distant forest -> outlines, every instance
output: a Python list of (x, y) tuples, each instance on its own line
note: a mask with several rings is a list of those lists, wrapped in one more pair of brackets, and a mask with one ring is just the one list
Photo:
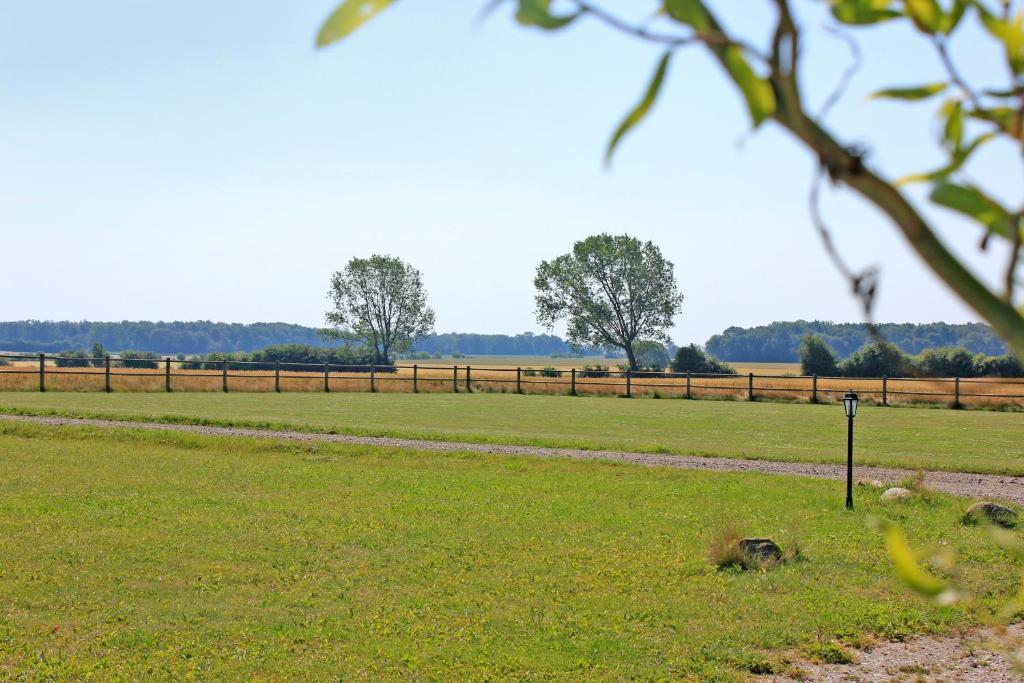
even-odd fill
[[(778, 322), (752, 328), (730, 327), (720, 334), (712, 336), (706, 344), (707, 351), (721, 359), (729, 361), (766, 362), (799, 362), (798, 348), (804, 336), (812, 332), (823, 338), (841, 358), (846, 358), (870, 340), (866, 325), (859, 323), (838, 323), (800, 320), (793, 322)], [(987, 325), (980, 323), (954, 324), (941, 323), (913, 324), (884, 323), (877, 326), (884, 339), (893, 343), (908, 354), (919, 354), (923, 349), (955, 346), (964, 348), (971, 352), (994, 356), (1006, 353), (1006, 347)]]
[[(322, 340), (316, 328), (284, 323), (229, 324), (204, 321), (182, 322), (80, 322), (17, 321), (0, 323), (0, 351), (57, 353), (75, 349), (89, 349), (95, 342), (112, 352), (133, 349), (172, 355), (245, 352), (257, 351), (273, 345), (299, 344), (331, 348), (339, 343)], [(570, 353), (569, 346), (558, 336), (528, 333), (515, 335), (447, 333), (431, 335), (416, 342), (415, 350), (429, 353), (479, 355), (545, 355)]]

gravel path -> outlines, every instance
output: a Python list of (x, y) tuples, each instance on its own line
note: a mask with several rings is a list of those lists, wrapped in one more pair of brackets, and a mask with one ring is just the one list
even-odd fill
[(1007, 652), (1019, 647), (1024, 630), (1020, 625), (1014, 625), (1001, 635), (989, 629), (975, 629), (964, 634), (941, 637), (919, 637), (900, 642), (884, 642), (868, 650), (855, 653), (855, 662), (849, 665), (812, 664), (808, 662), (794, 662), (803, 674), (799, 677), (785, 676), (771, 676), (757, 677), (761, 681), (777, 683), (795, 683), (799, 681), (814, 681), (818, 683), (915, 683), (922, 680), (933, 683), (1003, 683), (1024, 681), (1024, 677), (1014, 670)]
[[(612, 451), (553, 448), (342, 435), (205, 426), (39, 416), (14, 416), (0, 415), (0, 419), (21, 421), (52, 425), (84, 425), (110, 428), (121, 427), (141, 429), (179, 431), (215, 435), (302, 441), (318, 441), (439, 451), (466, 451), (511, 456), (554, 457), (625, 462), (639, 465), (715, 471), (749, 471), (776, 474), (787, 474), (839, 480), (845, 479), (845, 465), (779, 462), (760, 460), (652, 454)], [(934, 471), (925, 473), (924, 483), (931, 488), (970, 498), (1000, 499), (1024, 505), (1024, 477)], [(906, 470), (866, 466), (855, 468), (855, 477), (888, 483), (898, 481), (913, 473)]]

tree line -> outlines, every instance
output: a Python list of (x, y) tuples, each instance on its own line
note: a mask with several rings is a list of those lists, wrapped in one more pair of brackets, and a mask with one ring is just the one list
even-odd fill
[[(766, 325), (747, 328), (731, 327), (709, 339), (705, 348), (717, 357), (729, 361), (768, 362), (795, 362), (799, 360), (802, 340), (810, 333), (824, 340), (840, 359), (845, 359), (873, 340), (867, 325), (860, 323), (841, 323), (799, 320), (791, 322), (776, 322)], [(888, 323), (876, 325), (879, 335), (907, 354), (918, 354), (928, 348), (961, 347), (970, 352), (996, 356), (1006, 353), (1007, 348), (990, 327), (982, 323), (951, 324), (938, 322), (926, 324), (906, 324)]]
[[(77, 349), (84, 353), (96, 343), (116, 352), (134, 349), (147, 349), (163, 355), (253, 352), (273, 346), (300, 345), (318, 348), (335, 347), (335, 341), (323, 339), (321, 328), (284, 323), (229, 324), (205, 321), (171, 322), (129, 321), (115, 322), (25, 321), (0, 322), (0, 351), (43, 353), (59, 353)], [(413, 341), (413, 350), (429, 354), (500, 355), (545, 355), (574, 353), (559, 335), (526, 333), (516, 335), (464, 333), (429, 334)]]

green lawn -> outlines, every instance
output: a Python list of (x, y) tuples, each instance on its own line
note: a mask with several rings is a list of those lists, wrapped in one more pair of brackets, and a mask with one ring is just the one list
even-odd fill
[[(25, 393), (0, 393), (0, 411), (55, 412), (71, 415), (188, 421), (257, 426), (277, 426), (352, 434), (381, 435), (464, 441), (623, 450), (808, 462), (841, 462), (845, 460), (846, 421), (840, 406), (726, 401), (638, 400), (552, 396), (355, 393), (314, 394), (122, 393)], [(890, 408), (863, 406), (857, 419), (857, 460), (859, 464), (1024, 475), (1024, 414), (921, 408)]]
[[(359, 679), (610, 678), (729, 680), (749, 672), (783, 668), (783, 655), (833, 641), (862, 642), (867, 635), (891, 637), (963, 627), (979, 617), (965, 608), (933, 606), (896, 585), (880, 536), (865, 524), (869, 514), (898, 519), (914, 542), (956, 551), (964, 577), (988, 608), (1008, 597), (1016, 586), (1010, 561), (979, 528), (960, 525), (963, 502), (937, 493), (883, 508), (875, 495), (861, 495), (856, 513), (843, 511), (841, 485), (820, 480), (741, 473), (719, 474), (568, 460), (510, 458), (212, 437), (183, 433), (49, 427), (0, 422), (0, 679)], [(805, 558), (765, 572), (718, 571), (704, 558), (709, 539), (723, 520), (733, 520), (748, 533), (769, 535), (790, 546), (798, 540)]]

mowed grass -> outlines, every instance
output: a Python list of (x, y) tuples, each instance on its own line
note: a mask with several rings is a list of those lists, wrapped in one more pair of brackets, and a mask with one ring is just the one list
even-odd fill
[[(631, 678), (723, 681), (741, 678), (750, 671), (785, 671), (786, 653), (821, 650), (822, 645), (951, 630), (973, 623), (1012, 594), (1015, 581), (1010, 559), (978, 528), (960, 524), (963, 501), (934, 493), (886, 507), (864, 494), (853, 513), (842, 509), (842, 492), (836, 482), (745, 473), (719, 474), (553, 459), (510, 458), (203, 436), (183, 433), (63, 428), (0, 422), (0, 678), (59, 679), (528, 679)], [(865, 523), (872, 514), (898, 520), (915, 544), (955, 551), (964, 580), (979, 598), (982, 611), (937, 606), (911, 594), (895, 581), (880, 535)], [(791, 547), (798, 541), (804, 558), (765, 572), (718, 571), (704, 553), (723, 520)]]
[[(0, 412), (58, 413), (68, 415), (282, 428), (355, 434), (491, 443), (601, 449), (817, 463), (846, 462), (846, 422), (841, 406), (758, 402), (655, 400), (504, 394), (373, 394), (365, 393), (297, 394), (150, 394), (0, 393)], [(856, 421), (856, 463), (907, 468), (1024, 475), (1024, 415), (1018, 413), (862, 406)]]

